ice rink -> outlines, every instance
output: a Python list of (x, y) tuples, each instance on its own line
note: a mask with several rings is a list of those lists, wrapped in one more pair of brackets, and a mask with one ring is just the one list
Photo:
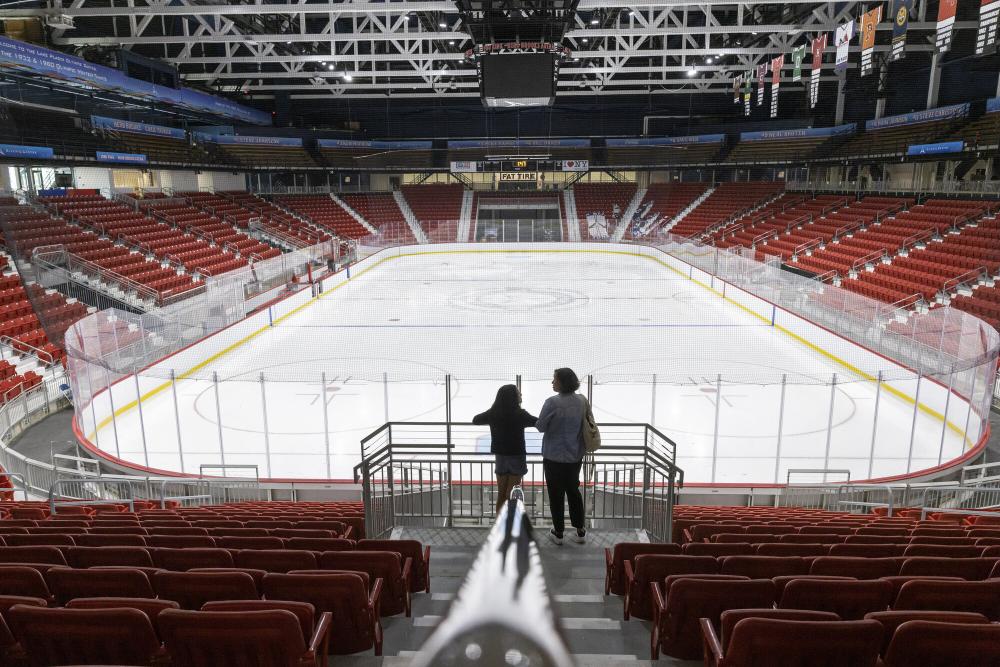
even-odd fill
[(387, 421), (444, 421), (446, 377), (450, 375), (452, 421), (463, 421), (488, 408), (499, 385), (521, 379), (525, 408), (535, 414), (550, 391), (552, 369), (569, 365), (582, 379), (593, 376), (593, 406), (599, 422), (649, 422), (675, 441), (687, 482), (783, 483), (787, 468), (849, 469), (854, 479), (891, 475), (926, 468), (959, 456), (969, 444), (955, 429), (896, 394), (881, 390), (876, 401), (876, 384), (854, 374), (834, 356), (819, 352), (683, 274), (647, 256), (593, 246), (573, 248), (560, 248), (433, 250), (377, 263), (236, 348), (199, 367), (196, 373), (178, 365), (176, 385), (147, 397), (89, 438), (105, 451), (154, 468), (198, 473), (200, 464), (256, 464), (262, 477), (347, 479), (360, 459), (360, 439)]

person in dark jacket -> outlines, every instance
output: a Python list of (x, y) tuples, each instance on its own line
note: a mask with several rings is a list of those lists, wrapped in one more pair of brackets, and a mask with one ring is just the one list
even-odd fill
[(530, 414), (521, 407), (521, 393), (515, 385), (504, 385), (499, 388), (494, 402), (491, 408), (473, 418), (473, 423), (478, 425), (489, 424), (491, 434), (491, 451), (495, 456), (498, 493), (496, 510), (498, 515), (503, 505), (509, 497), (513, 488), (521, 483), (522, 478), (527, 472), (524, 429), (536, 425), (536, 417)]

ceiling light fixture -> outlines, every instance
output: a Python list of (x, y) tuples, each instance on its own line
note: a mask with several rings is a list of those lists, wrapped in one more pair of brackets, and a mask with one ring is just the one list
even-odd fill
[(349, 82), (353, 80), (353, 76), (349, 73), (344, 72), (343, 77), (344, 80)]
[(447, 27), (447, 24), (443, 22), (439, 22), (438, 26), (443, 29)]
[(687, 77), (692, 77), (696, 76), (698, 72), (697, 71), (693, 65), (687, 72)]

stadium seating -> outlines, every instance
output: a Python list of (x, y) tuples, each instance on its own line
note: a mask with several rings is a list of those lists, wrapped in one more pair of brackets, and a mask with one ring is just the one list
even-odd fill
[(708, 190), (709, 184), (701, 182), (670, 182), (666, 183), (653, 183), (648, 187), (641, 203), (631, 229), (626, 232), (625, 238), (634, 238), (652, 235), (659, 229), (667, 225)]
[(276, 203), (320, 228), (325, 230), (332, 234), (347, 238), (360, 238), (371, 233), (338, 203), (326, 195), (286, 195), (274, 198)]
[(415, 237), (397, 203), (391, 193), (365, 193), (363, 194), (345, 194), (341, 196), (342, 200), (356, 212), (380, 234), (386, 242), (415, 243)]
[(409, 206), (420, 223), (431, 242), (454, 242), (458, 223), (460, 219), (464, 192), (463, 186), (458, 184), (434, 184), (432, 185), (411, 185), (403, 186), (401, 191)]
[(697, 237), (712, 231), (717, 227), (732, 223), (755, 208), (759, 208), (781, 194), (785, 184), (778, 182), (727, 182), (720, 185), (703, 201), (675, 225), (666, 230), (676, 235), (684, 237)]
[[(593, 237), (588, 225), (588, 216), (602, 216), (607, 222), (607, 230), (609, 235), (613, 234), (615, 228), (629, 207), (637, 189), (635, 184), (611, 183), (578, 183), (573, 188), (577, 214), (577, 223), (580, 228), (580, 235), (583, 240)], [(572, 220), (567, 222), (572, 225)]]

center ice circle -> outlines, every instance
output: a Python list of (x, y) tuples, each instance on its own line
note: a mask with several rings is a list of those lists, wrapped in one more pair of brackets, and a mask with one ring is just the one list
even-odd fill
[(576, 290), (518, 286), (484, 289), (461, 293), (454, 296), (449, 300), (450, 305), (456, 308), (486, 312), (530, 312), (564, 310), (583, 307), (589, 300), (585, 294)]

